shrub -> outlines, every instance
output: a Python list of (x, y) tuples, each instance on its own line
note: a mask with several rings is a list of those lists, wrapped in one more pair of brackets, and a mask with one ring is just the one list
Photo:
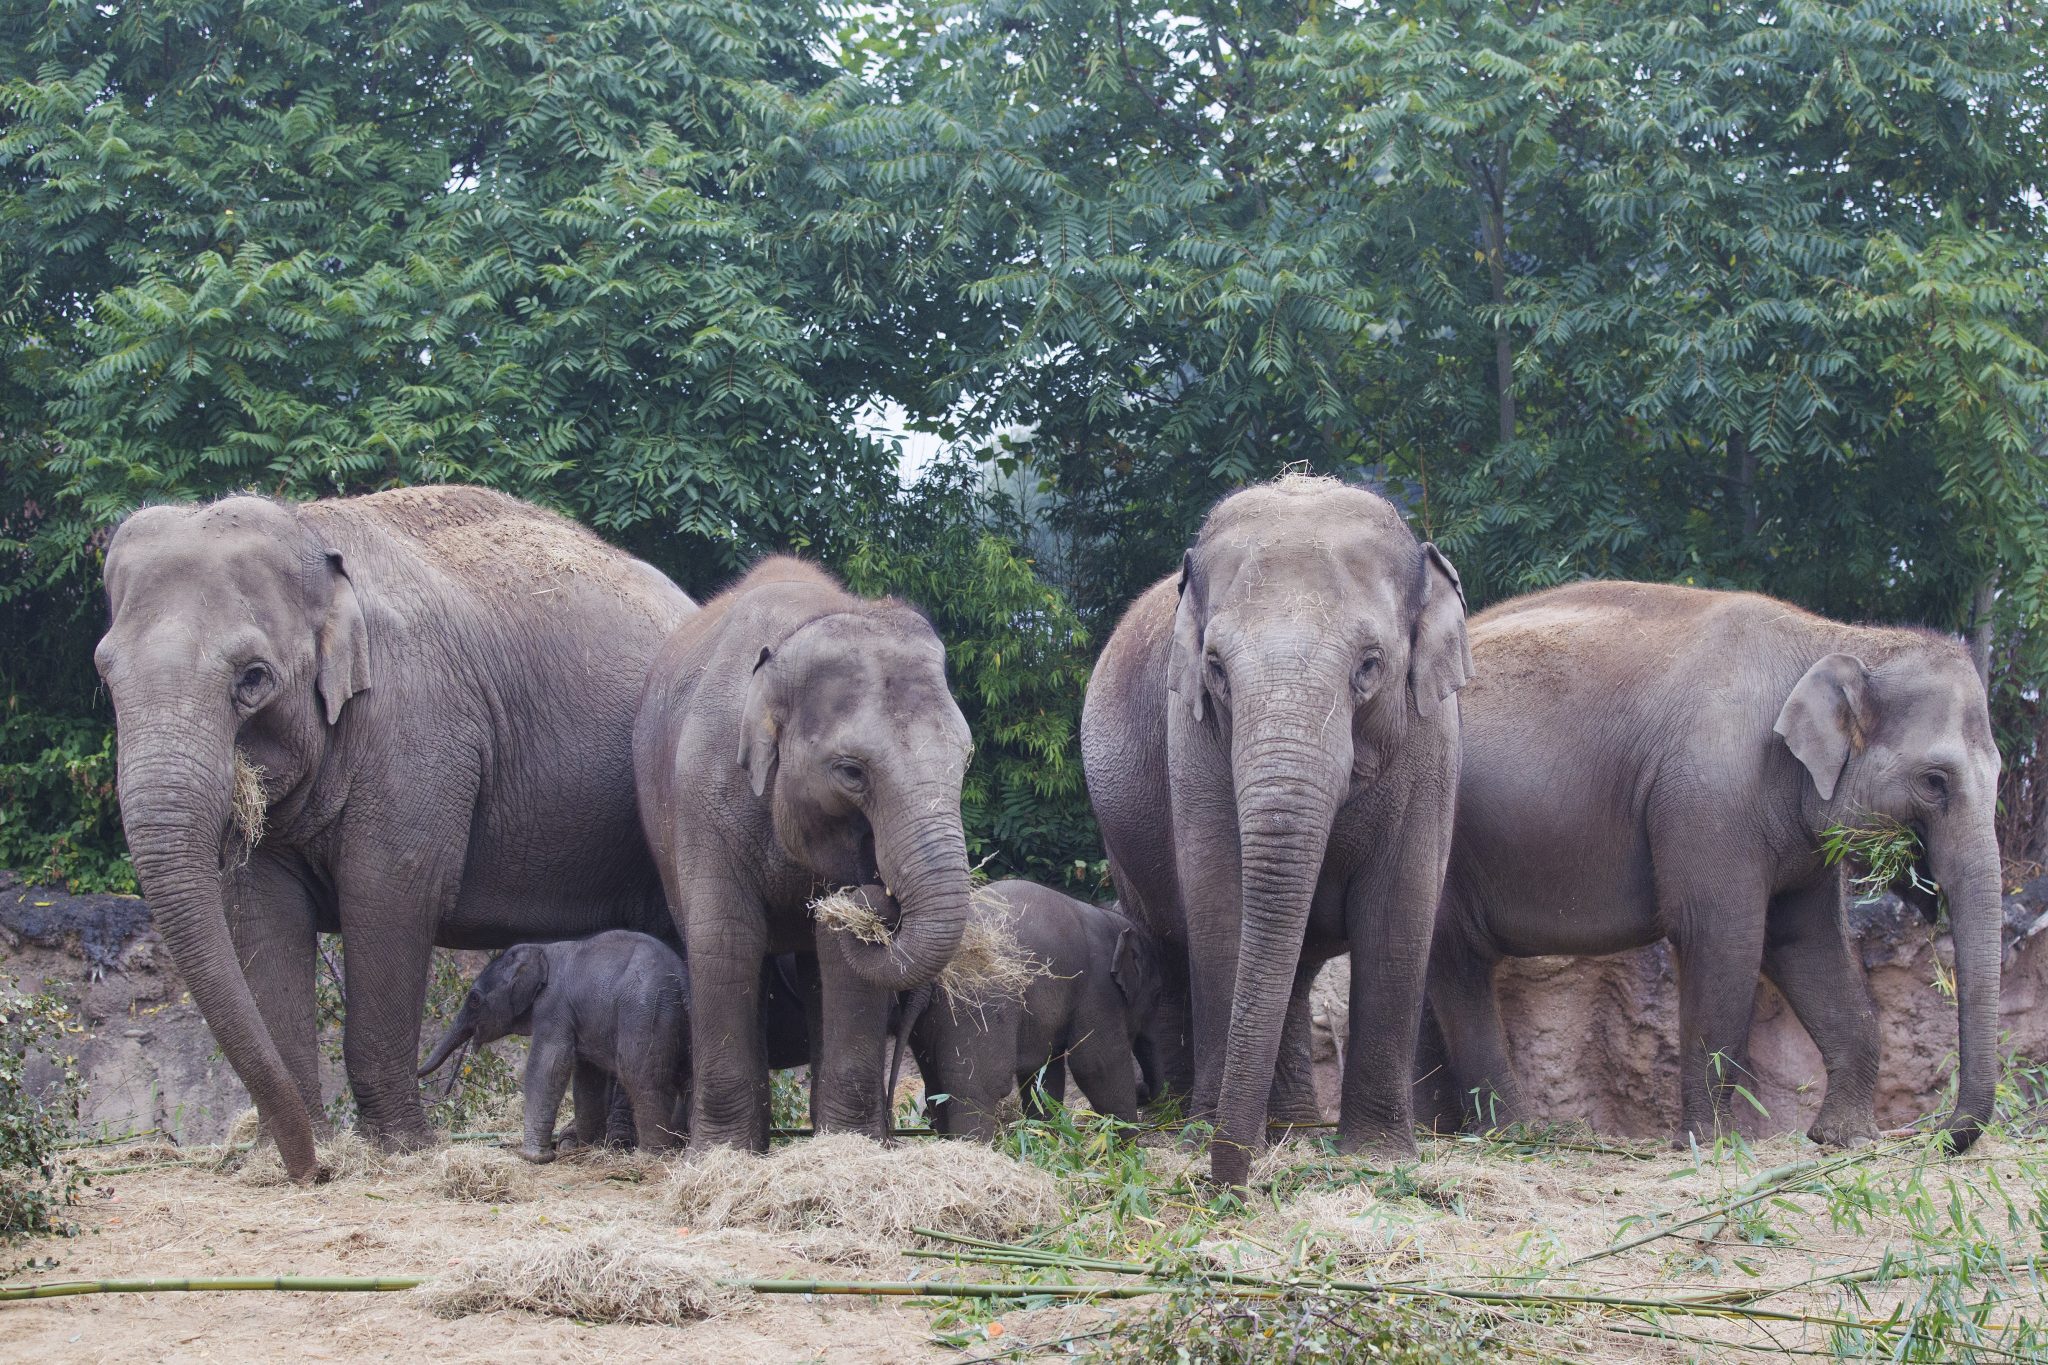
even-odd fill
[[(76, 1031), (67, 1003), (50, 988), (26, 995), (12, 980), (0, 980), (0, 1238), (68, 1231), (57, 1219), (57, 1209), (72, 1202), (83, 1181), (77, 1170), (60, 1160), (60, 1145), (76, 1121), (83, 1090), (74, 1060), (57, 1049), (65, 1033)], [(39, 1095), (27, 1084), (30, 1061), (39, 1055), (56, 1064), (57, 1084)]]

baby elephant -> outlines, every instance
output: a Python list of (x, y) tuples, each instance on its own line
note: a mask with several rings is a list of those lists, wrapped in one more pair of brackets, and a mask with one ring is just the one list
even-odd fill
[(688, 983), (685, 963), (676, 951), (651, 936), (617, 929), (581, 940), (515, 946), (498, 957), (476, 978), (452, 1026), (419, 1071), (422, 1077), (437, 1069), (466, 1041), (482, 1046), (513, 1033), (533, 1037), (524, 1080), (524, 1159), (538, 1163), (554, 1159), (554, 1120), (573, 1073), (576, 1137), (586, 1145), (597, 1145), (605, 1136), (610, 1084), (615, 1076), (631, 1103), (637, 1145), (654, 1150), (677, 1143), (676, 1116), (689, 1084), (687, 1033)]
[[(903, 1036), (907, 1036), (929, 1095), (946, 1097), (928, 1105), (938, 1131), (989, 1138), (997, 1132), (1000, 1107), (1014, 1086), (1024, 1093), (1027, 1112), (1038, 1113), (1034, 1087), (1042, 1070), (1045, 1093), (1060, 1096), (1068, 1068), (1096, 1111), (1135, 1122), (1141, 1097), (1133, 1060), (1149, 1058), (1160, 1011), (1160, 967), (1154, 942), (1118, 912), (1093, 906), (1029, 881), (1003, 881), (973, 898), (972, 917), (1005, 916), (1019, 945), (1043, 965), (1018, 1003), (1006, 1001), (978, 1008), (948, 1002), (936, 986), (906, 994), (896, 1059), (900, 1066)], [(1148, 1089), (1156, 1069), (1146, 1060)]]

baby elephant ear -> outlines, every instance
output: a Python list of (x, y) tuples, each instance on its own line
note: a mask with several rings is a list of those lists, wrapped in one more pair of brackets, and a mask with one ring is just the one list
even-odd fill
[(515, 1019), (530, 1013), (548, 980), (549, 972), (546, 954), (538, 945), (526, 944), (509, 949), (502, 961), (509, 969), (499, 988), (504, 992), (499, 1002), (506, 1019)]
[(1143, 967), (1140, 955), (1137, 935), (1133, 928), (1126, 927), (1119, 931), (1114, 948), (1111, 969), (1112, 980), (1127, 1002), (1134, 1000), (1142, 986)]
[(1832, 653), (1818, 660), (1799, 680), (1785, 702), (1773, 727), (1807, 771), (1821, 799), (1832, 799), (1850, 753), (1861, 748), (1868, 730), (1868, 672), (1861, 660), (1844, 653)]
[(770, 692), (772, 678), (766, 667), (772, 658), (772, 650), (763, 646), (755, 662), (747, 688), (741, 726), (737, 763), (749, 773), (753, 794), (758, 797), (763, 794), (778, 759), (777, 733), (778, 724), (772, 710)]
[(369, 642), (360, 601), (339, 553), (326, 554), (329, 594), (326, 609), (316, 635), (317, 670), (316, 685), (328, 724), (335, 724), (348, 700), (370, 686)]
[(1202, 593), (1195, 580), (1192, 550), (1185, 552), (1178, 588), (1179, 598), (1175, 614), (1168, 669), (1168, 687), (1190, 710), (1198, 723), (1204, 717)]
[(1434, 716), (1443, 702), (1467, 684), (1475, 671), (1466, 633), (1465, 612), (1466, 604), (1460, 579), (1452, 564), (1433, 543), (1425, 542), (1420, 546), (1423, 585), (1421, 602), (1412, 634), (1409, 677), (1410, 692), (1417, 713), (1425, 718)]

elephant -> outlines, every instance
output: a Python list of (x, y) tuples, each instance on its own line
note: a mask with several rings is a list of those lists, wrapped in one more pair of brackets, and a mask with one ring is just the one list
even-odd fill
[(1961, 644), (1927, 631), (1843, 625), (1762, 595), (1630, 582), (1581, 582), (1509, 601), (1474, 618), (1470, 633), (1479, 677), (1463, 696), (1464, 750), (1450, 868), (1435, 934), (1428, 995), (1456, 1093), (1486, 1101), (1496, 1122), (1524, 1117), (1493, 995), (1492, 972), (1504, 956), (1609, 954), (1669, 938), (1679, 966), (1681, 1141), (1713, 1139), (1742, 1073), (1758, 971), (1776, 985), (1818, 1047), (1826, 1070), (1826, 1094), (1810, 1135), (1824, 1144), (1854, 1144), (1874, 1137), (1879, 1038), (1875, 1012), (1846, 918), (1844, 870), (1822, 856), (1822, 831), (1881, 819), (1907, 824), (1922, 838), (1923, 864), (1946, 893), (1957, 952), (1960, 1085), (1945, 1131), (1958, 1149), (1974, 1139), (1994, 1104), (2001, 937), (2001, 867), (1993, 823), (2000, 763), (1982, 686)]
[[(692, 1052), (697, 1070), (691, 1105), (692, 1145), (767, 1149), (769, 1093), (758, 998), (765, 955), (797, 953), (813, 1059), (812, 1112), (816, 1129), (887, 1135), (882, 1056), (892, 995), (935, 979), (957, 949), (971, 894), (960, 797), (971, 744), (968, 727), (946, 684), (944, 648), (926, 618), (900, 601), (855, 597), (817, 566), (773, 556), (676, 629), (649, 671), (632, 744), (642, 817), (693, 976)], [(855, 887), (892, 932), (873, 943), (814, 920), (809, 907), (825, 887)]]
[[(1212, 509), (1178, 571), (1142, 593), (1116, 627), (1094, 671), (1081, 717), (1085, 775), (1122, 906), (1168, 947), (1169, 992), (1188, 1002), (1194, 1117), (1212, 1119), (1211, 1174), (1218, 1182), (1241, 1186), (1266, 1135), (1269, 1099), (1286, 1119), (1315, 1115), (1308, 1061), (1308, 988), (1320, 963), (1350, 948), (1353, 1002), (1338, 1135), (1342, 1149), (1414, 1154), (1410, 1081), (1433, 920), (1449, 847), (1459, 754), (1458, 692), (1470, 676), (1462, 583), (1437, 547), (1417, 540), (1393, 506), (1375, 493), (1330, 479), (1293, 475), (1229, 495)], [(1169, 1081), (1184, 1086), (1189, 1048), (1175, 1045), (1161, 1058)]]
[(695, 604), (660, 573), (563, 519), (493, 491), (448, 485), (293, 505), (242, 495), (201, 506), (148, 506), (123, 521), (105, 553), (111, 623), (94, 656), (117, 713), (119, 803), (140, 883), (186, 984), (296, 1181), (318, 1176), (313, 1140), (321, 1108), (313, 989), (317, 932), (340, 932), (348, 949), (343, 1057), (366, 1133), (388, 1148), (431, 1143), (415, 1075), (431, 951), (666, 925), (658, 874), (640, 836), (629, 764), (631, 728), (648, 662)]
[[(1161, 1018), (1159, 949), (1148, 934), (1120, 915), (1026, 880), (994, 882), (974, 898), (973, 917), (1003, 916), (1018, 943), (1040, 966), (1019, 1001), (994, 1001), (979, 1007), (933, 1000), (938, 987), (928, 985), (909, 994), (903, 1007), (895, 1065), (900, 1066), (906, 1043), (918, 1062), (934, 1127), (940, 1132), (992, 1139), (999, 1128), (999, 1109), (1014, 1087), (1023, 1095), (1026, 1113), (1038, 1114), (1039, 1076), (1045, 1094), (1062, 1094), (1068, 1069), (1098, 1112), (1135, 1123), (1141, 1096), (1136, 1064), (1149, 1054), (1153, 1033), (1179, 1023)], [(896, 1091), (893, 1066), (888, 1092)]]
[(466, 1042), (481, 1047), (511, 1034), (532, 1036), (524, 1080), (524, 1135), (520, 1156), (539, 1164), (555, 1159), (554, 1122), (573, 1075), (576, 1138), (584, 1146), (597, 1146), (606, 1139), (614, 1080), (629, 1102), (637, 1146), (659, 1151), (674, 1146), (681, 1131), (677, 1119), (690, 1082), (687, 1024), (690, 985), (682, 957), (659, 939), (632, 931), (612, 929), (582, 940), (516, 945), (493, 960), (472, 984), (451, 1026), (417, 1074), (429, 1076)]

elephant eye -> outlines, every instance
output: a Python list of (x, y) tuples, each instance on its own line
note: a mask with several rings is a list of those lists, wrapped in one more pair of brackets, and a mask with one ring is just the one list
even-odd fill
[(849, 759), (838, 759), (831, 764), (832, 775), (845, 789), (856, 793), (864, 790), (867, 784), (866, 774), (861, 765)]
[(1360, 693), (1370, 693), (1377, 685), (1384, 666), (1383, 656), (1376, 651), (1361, 658), (1354, 673), (1354, 686)]
[(270, 673), (266, 666), (260, 663), (252, 663), (245, 668), (236, 681), (235, 688), (237, 699), (245, 703), (253, 703), (260, 699), (270, 680)]
[(1212, 695), (1220, 701), (1228, 700), (1230, 687), (1228, 675), (1220, 655), (1212, 651), (1207, 654), (1205, 661), (1208, 687)]
[(1920, 780), (1923, 793), (1928, 800), (1938, 803), (1945, 803), (1949, 795), (1949, 781), (1947, 775), (1939, 771), (1930, 771), (1923, 774)]

